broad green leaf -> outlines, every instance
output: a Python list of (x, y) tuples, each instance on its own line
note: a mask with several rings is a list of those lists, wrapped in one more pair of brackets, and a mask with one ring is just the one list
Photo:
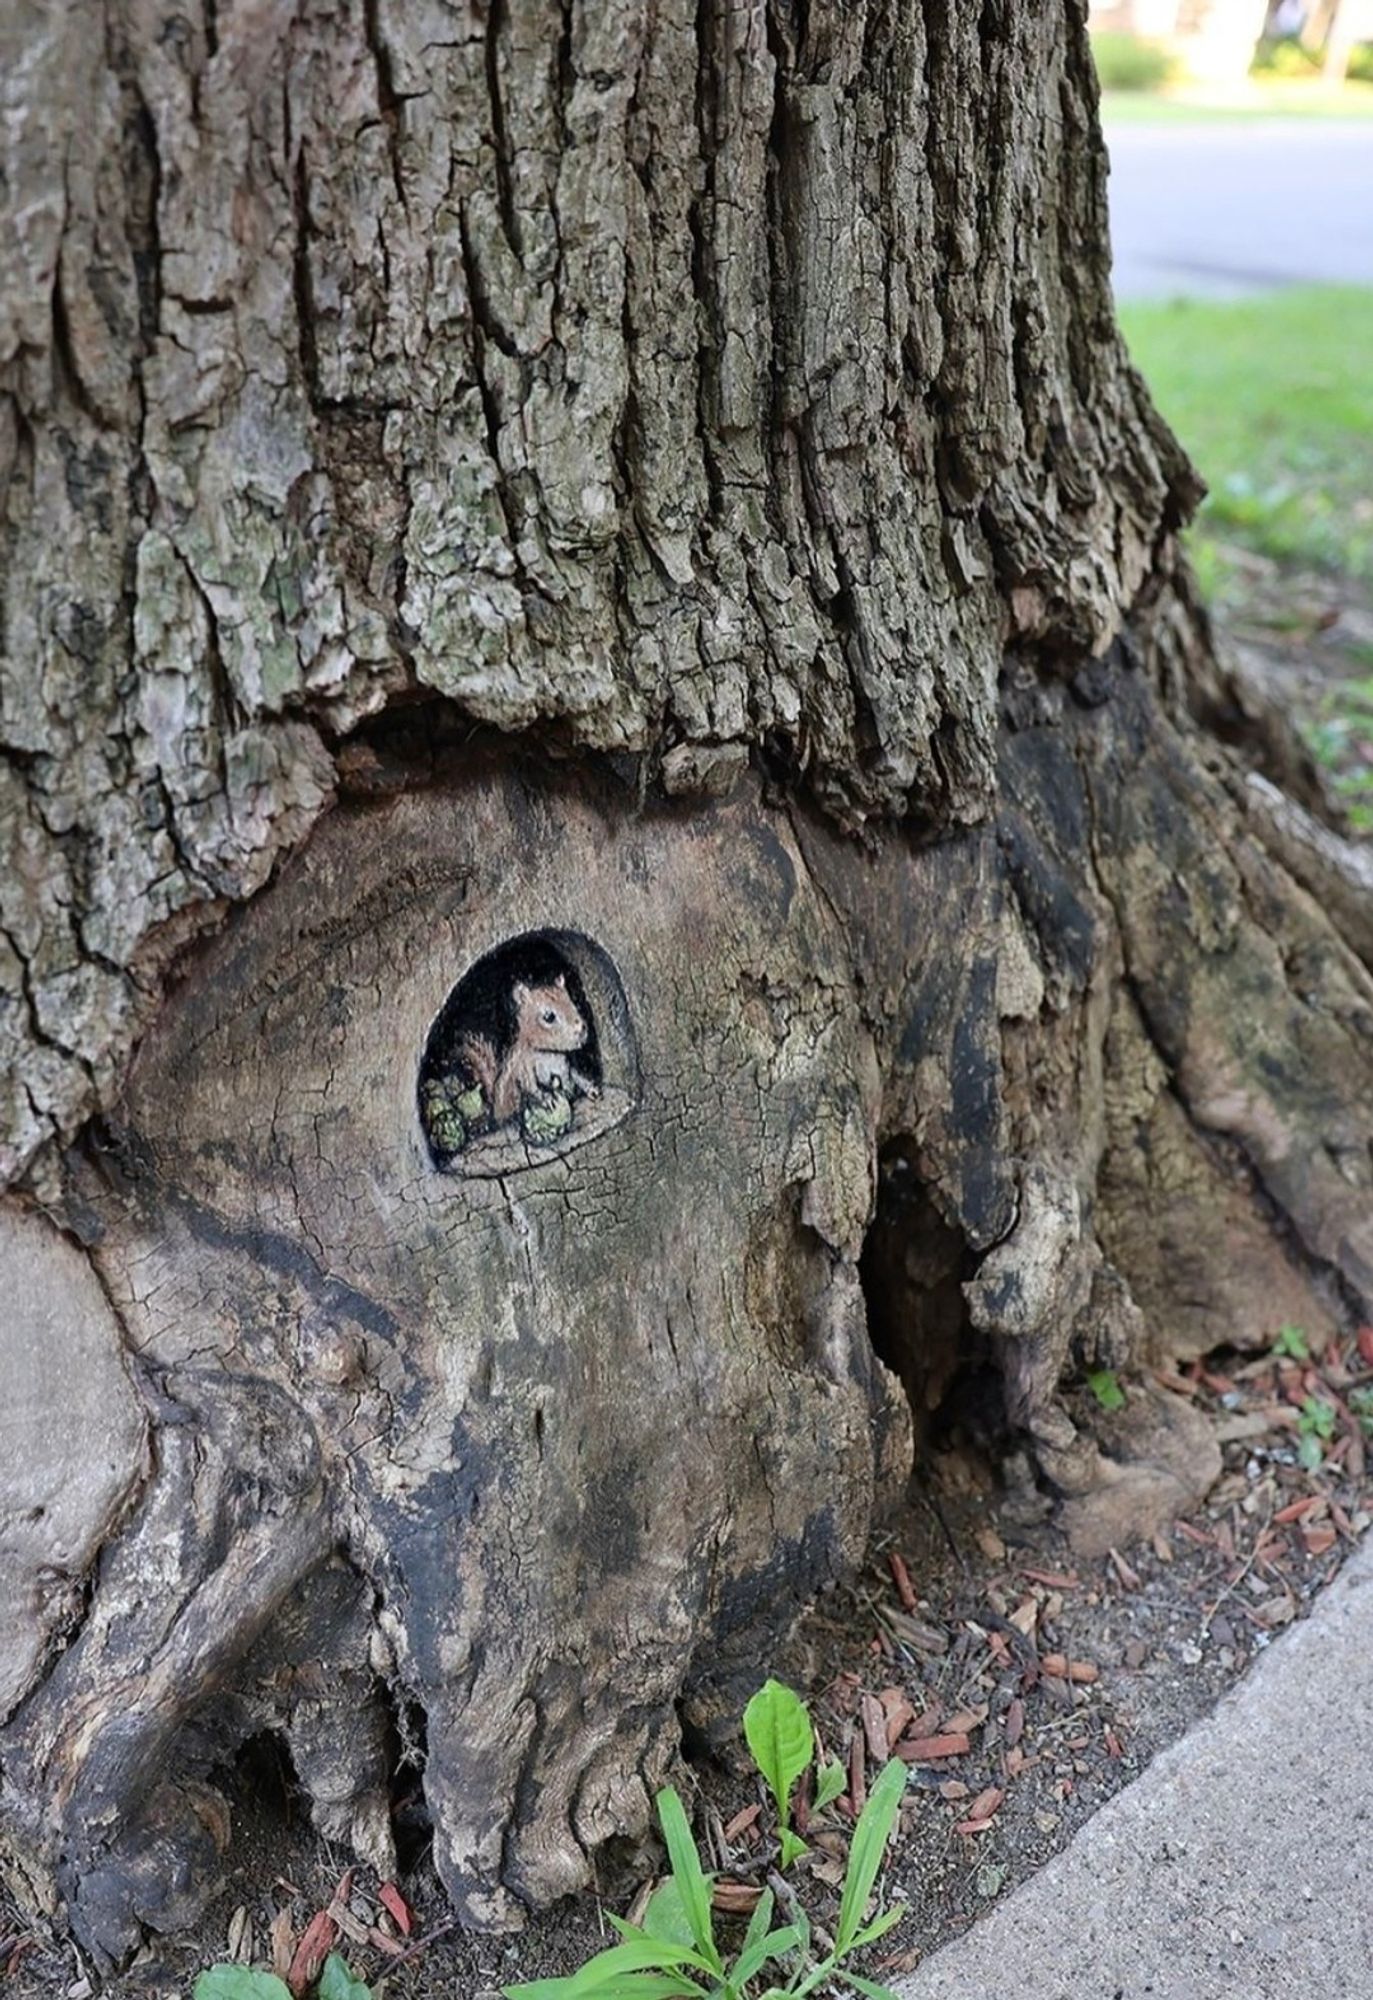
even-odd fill
[(654, 1891), (647, 1902), (642, 1927), (648, 1935), (678, 1944), (691, 1944), (694, 1940), (692, 1926), (684, 1904), (680, 1888), (674, 1877), (667, 1877)]
[(801, 1933), (797, 1926), (789, 1925), (766, 1934), (744, 1948), (731, 1972), (731, 1982), (741, 1989), (764, 1965), (781, 1959), (800, 1945)]
[(337, 1953), (330, 1953), (326, 1959), (318, 1984), (318, 2000), (371, 2000), (370, 1987), (353, 1974), (343, 1958)]
[(783, 1826), (780, 1831), (780, 1866), (784, 1871), (808, 1851), (806, 1842), (788, 1827)]
[(566, 2000), (572, 1982), (570, 1978), (544, 1979), (522, 1984), (505, 1986), (501, 1990), (504, 2000)]
[(865, 1979), (846, 1971), (839, 1976), (852, 1986), (867, 2000), (900, 2000), (898, 1996), (890, 1988)]
[(710, 1884), (700, 1865), (700, 1861), (680, 1797), (674, 1787), (667, 1787), (657, 1795), (657, 1808), (672, 1871), (694, 1944), (713, 1972), (720, 1973), (723, 1967), (713, 1936)]
[(841, 1951), (849, 1950), (858, 1931), (907, 1785), (906, 1765), (894, 1758), (886, 1764), (873, 1787), (853, 1832), (836, 1933), (836, 1948)]
[(820, 1811), (832, 1803), (844, 1792), (847, 1782), (847, 1774), (843, 1765), (836, 1761), (822, 1768), (818, 1775), (813, 1810)]
[(782, 1826), (787, 1826), (790, 1795), (794, 1784), (809, 1766), (812, 1755), (812, 1731), (805, 1705), (791, 1689), (770, 1678), (752, 1697), (744, 1710), (743, 1725), (749, 1748), (773, 1794)]
[(193, 2000), (291, 2000), (289, 1989), (279, 1977), (271, 1973), (236, 1964), (220, 1964), (207, 1969), (198, 1976), (193, 1987)]
[(1324, 1449), (1320, 1440), (1313, 1432), (1301, 1435), (1298, 1444), (1298, 1460), (1304, 1468), (1313, 1471), (1319, 1469), (1324, 1459)]

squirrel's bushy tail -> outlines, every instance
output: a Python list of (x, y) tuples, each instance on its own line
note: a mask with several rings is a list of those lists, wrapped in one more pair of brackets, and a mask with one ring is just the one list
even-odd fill
[(499, 1067), (496, 1049), (484, 1035), (469, 1033), (463, 1037), (459, 1045), (459, 1056), (481, 1086), (490, 1104), (494, 1102)]

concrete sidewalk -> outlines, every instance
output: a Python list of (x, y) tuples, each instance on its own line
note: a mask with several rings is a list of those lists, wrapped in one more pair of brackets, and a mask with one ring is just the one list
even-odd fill
[(959, 1940), (936, 1953), (896, 1989), (913, 2000), (1272, 2000), (1373, 2000), (1373, 1541), (1372, 1537), (1347, 1564), (1308, 1620), (1284, 1634), (1207, 1720), (1154, 1760), (1145, 1773), (1087, 1823), (1067, 1848)]

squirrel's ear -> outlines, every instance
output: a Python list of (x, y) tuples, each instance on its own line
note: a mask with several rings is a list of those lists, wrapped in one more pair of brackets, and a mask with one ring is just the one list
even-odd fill
[(530, 989), (526, 983), (520, 980), (513, 981), (512, 991), (516, 1001), (522, 1001), (528, 997)]
[(566, 986), (566, 978), (564, 973), (559, 973), (553, 983), (558, 987), (565, 990)]

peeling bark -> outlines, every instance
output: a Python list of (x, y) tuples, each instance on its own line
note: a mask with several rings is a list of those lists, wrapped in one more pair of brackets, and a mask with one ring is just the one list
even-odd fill
[[(1110, 314), (1102, 152), (1082, 10), (922, 4), (465, 5), (465, 0), (106, 0), (18, 0), (0, 24), (6, 205), (0, 228), (0, 827), (3, 1258), (24, 1305), (0, 1336), (29, 1389), (30, 1452), (4, 1486), (0, 1858), (20, 1889), (112, 1961), (206, 1894), (231, 1833), (215, 1773), (254, 1734), (280, 1735), (322, 1830), (387, 1869), (397, 1735), (420, 1718), (437, 1865), (466, 1922), (499, 1924), (588, 1881), (598, 1848), (642, 1830), (680, 1729), (727, 1725), (775, 1634), (849, 1564), (959, 1372), (983, 1368), (1084, 1551), (1128, 1539), (1204, 1487), (1219, 1460), (1192, 1412), (1138, 1379), (1153, 1362), (1370, 1307), (1373, 939), (1362, 859), (1279, 789), (1301, 766), (1218, 666), (1173, 540), (1199, 488), (1126, 359)], [(1072, 1386), (1090, 1366), (1135, 1378), (1127, 1423), (1084, 1409)], [(513, 1069), (514, 981), (561, 996)]]

